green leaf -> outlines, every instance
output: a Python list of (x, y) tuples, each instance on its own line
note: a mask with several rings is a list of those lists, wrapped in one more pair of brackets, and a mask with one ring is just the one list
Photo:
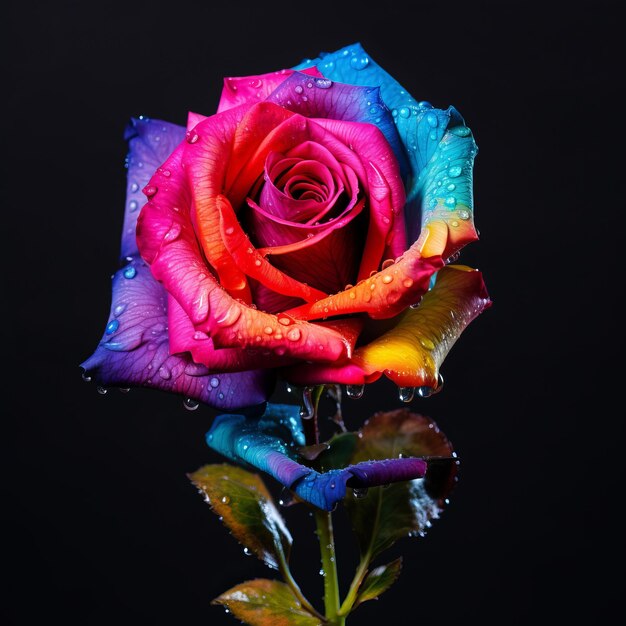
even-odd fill
[(345, 501), (362, 555), (371, 559), (393, 545), (399, 538), (409, 535), (422, 535), (442, 510), (444, 503), (456, 480), (458, 462), (446, 437), (430, 419), (402, 408), (396, 411), (376, 413), (364, 426), (358, 436), (352, 463), (403, 456), (428, 457), (428, 469), (425, 478), (370, 489), (365, 496), (357, 497), (349, 494)]
[(281, 559), (287, 560), (292, 542), (292, 538), (266, 487), (260, 477), (241, 468), (225, 464), (205, 465), (188, 477), (205, 497), (214, 513), (220, 516), (235, 538), (249, 550), (255, 554), (271, 568), (278, 569)]
[(400, 574), (402, 566), (402, 556), (388, 564), (374, 568), (367, 576), (362, 584), (356, 599), (355, 606), (363, 602), (376, 599), (383, 593), (396, 581)]
[(300, 603), (286, 584), (277, 581), (265, 579), (255, 579), (235, 586), (215, 599), (212, 603), (225, 606), (235, 617), (252, 626), (321, 626), (321, 621), (302, 607)]
[(335, 469), (342, 469), (350, 464), (350, 460), (354, 453), (358, 437), (356, 433), (348, 432), (334, 436), (328, 443), (328, 448), (319, 455), (317, 460), (319, 464), (320, 471), (325, 472)]

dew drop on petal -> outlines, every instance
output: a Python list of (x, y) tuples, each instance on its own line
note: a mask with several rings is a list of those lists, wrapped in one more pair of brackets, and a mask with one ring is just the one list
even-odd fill
[(301, 337), (301, 333), (300, 329), (296, 328), (291, 329), (286, 335), (288, 340), (293, 341), (298, 341)]
[(438, 120), (437, 116), (433, 113), (429, 113), (426, 115), (426, 119), (429, 125), (433, 128), (437, 127), (438, 125)]
[(453, 166), (448, 169), (448, 173), (450, 177), (456, 177), (460, 176), (462, 171), (462, 167), (460, 166)]
[(215, 389), (216, 388), (220, 385), (220, 381), (219, 378), (215, 377), (214, 377), (210, 379), (210, 386)]
[(365, 55), (354, 55), (350, 60), (350, 64), (352, 68), (358, 71), (365, 69), (369, 64), (369, 58)]
[(116, 319), (115, 320), (111, 320), (107, 325), (105, 330), (105, 334), (110, 335), (114, 333), (118, 330), (120, 322)]
[(123, 274), (126, 279), (132, 279), (136, 276), (137, 272), (136, 268), (133, 266), (129, 266), (124, 270)]
[(470, 216), (470, 214), (468, 210), (464, 209), (460, 209), (458, 212), (458, 217), (463, 220), (468, 220)]

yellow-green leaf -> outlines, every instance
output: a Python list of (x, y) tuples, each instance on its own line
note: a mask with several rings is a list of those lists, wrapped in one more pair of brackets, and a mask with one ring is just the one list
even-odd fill
[(235, 586), (213, 600), (213, 604), (223, 605), (238, 619), (251, 626), (321, 626), (322, 622), (316, 617), (304, 609), (287, 585), (277, 581), (265, 579), (255, 579)]
[(256, 555), (270, 567), (278, 569), (281, 558), (287, 559), (292, 542), (292, 538), (278, 510), (274, 504), (271, 496), (260, 477), (239, 467), (226, 464), (205, 465), (188, 477), (205, 497), (214, 513), (220, 516), (223, 522), (239, 542)]
[(400, 574), (402, 566), (402, 556), (388, 564), (374, 568), (366, 577), (359, 590), (355, 605), (357, 605), (363, 602), (376, 599), (383, 593), (396, 581)]

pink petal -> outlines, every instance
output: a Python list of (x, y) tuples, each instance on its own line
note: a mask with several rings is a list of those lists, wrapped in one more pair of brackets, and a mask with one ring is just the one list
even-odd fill
[[(295, 72), (290, 69), (285, 69), (270, 73), (243, 77), (229, 77), (224, 79), (224, 85), (218, 107), (218, 113), (240, 105), (250, 106), (256, 103), (263, 101), (283, 82)], [(313, 66), (299, 71), (310, 76), (318, 77), (322, 76), (317, 67)]]

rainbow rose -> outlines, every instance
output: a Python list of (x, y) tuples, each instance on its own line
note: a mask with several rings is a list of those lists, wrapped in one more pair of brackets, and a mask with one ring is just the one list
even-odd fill
[(226, 79), (217, 113), (208, 117), (190, 112), (186, 128), (140, 117), (129, 125), (128, 192), (122, 240), (123, 267), (114, 275), (111, 311), (101, 343), (81, 367), (102, 386), (150, 386), (185, 396), (189, 409), (202, 402), (219, 409), (231, 410), (263, 403), (271, 395), (277, 376), (299, 385), (345, 383), (358, 396), (360, 386), (385, 375), (400, 386), (403, 400), (410, 399), (416, 387), (423, 396), (440, 388), (439, 366), (462, 331), (490, 303), (480, 273), (467, 267), (449, 264), (461, 248), (478, 237), (473, 223), (472, 170), (477, 144), (456, 109), (441, 110), (414, 99), (357, 44), (286, 70), (261, 75)]

